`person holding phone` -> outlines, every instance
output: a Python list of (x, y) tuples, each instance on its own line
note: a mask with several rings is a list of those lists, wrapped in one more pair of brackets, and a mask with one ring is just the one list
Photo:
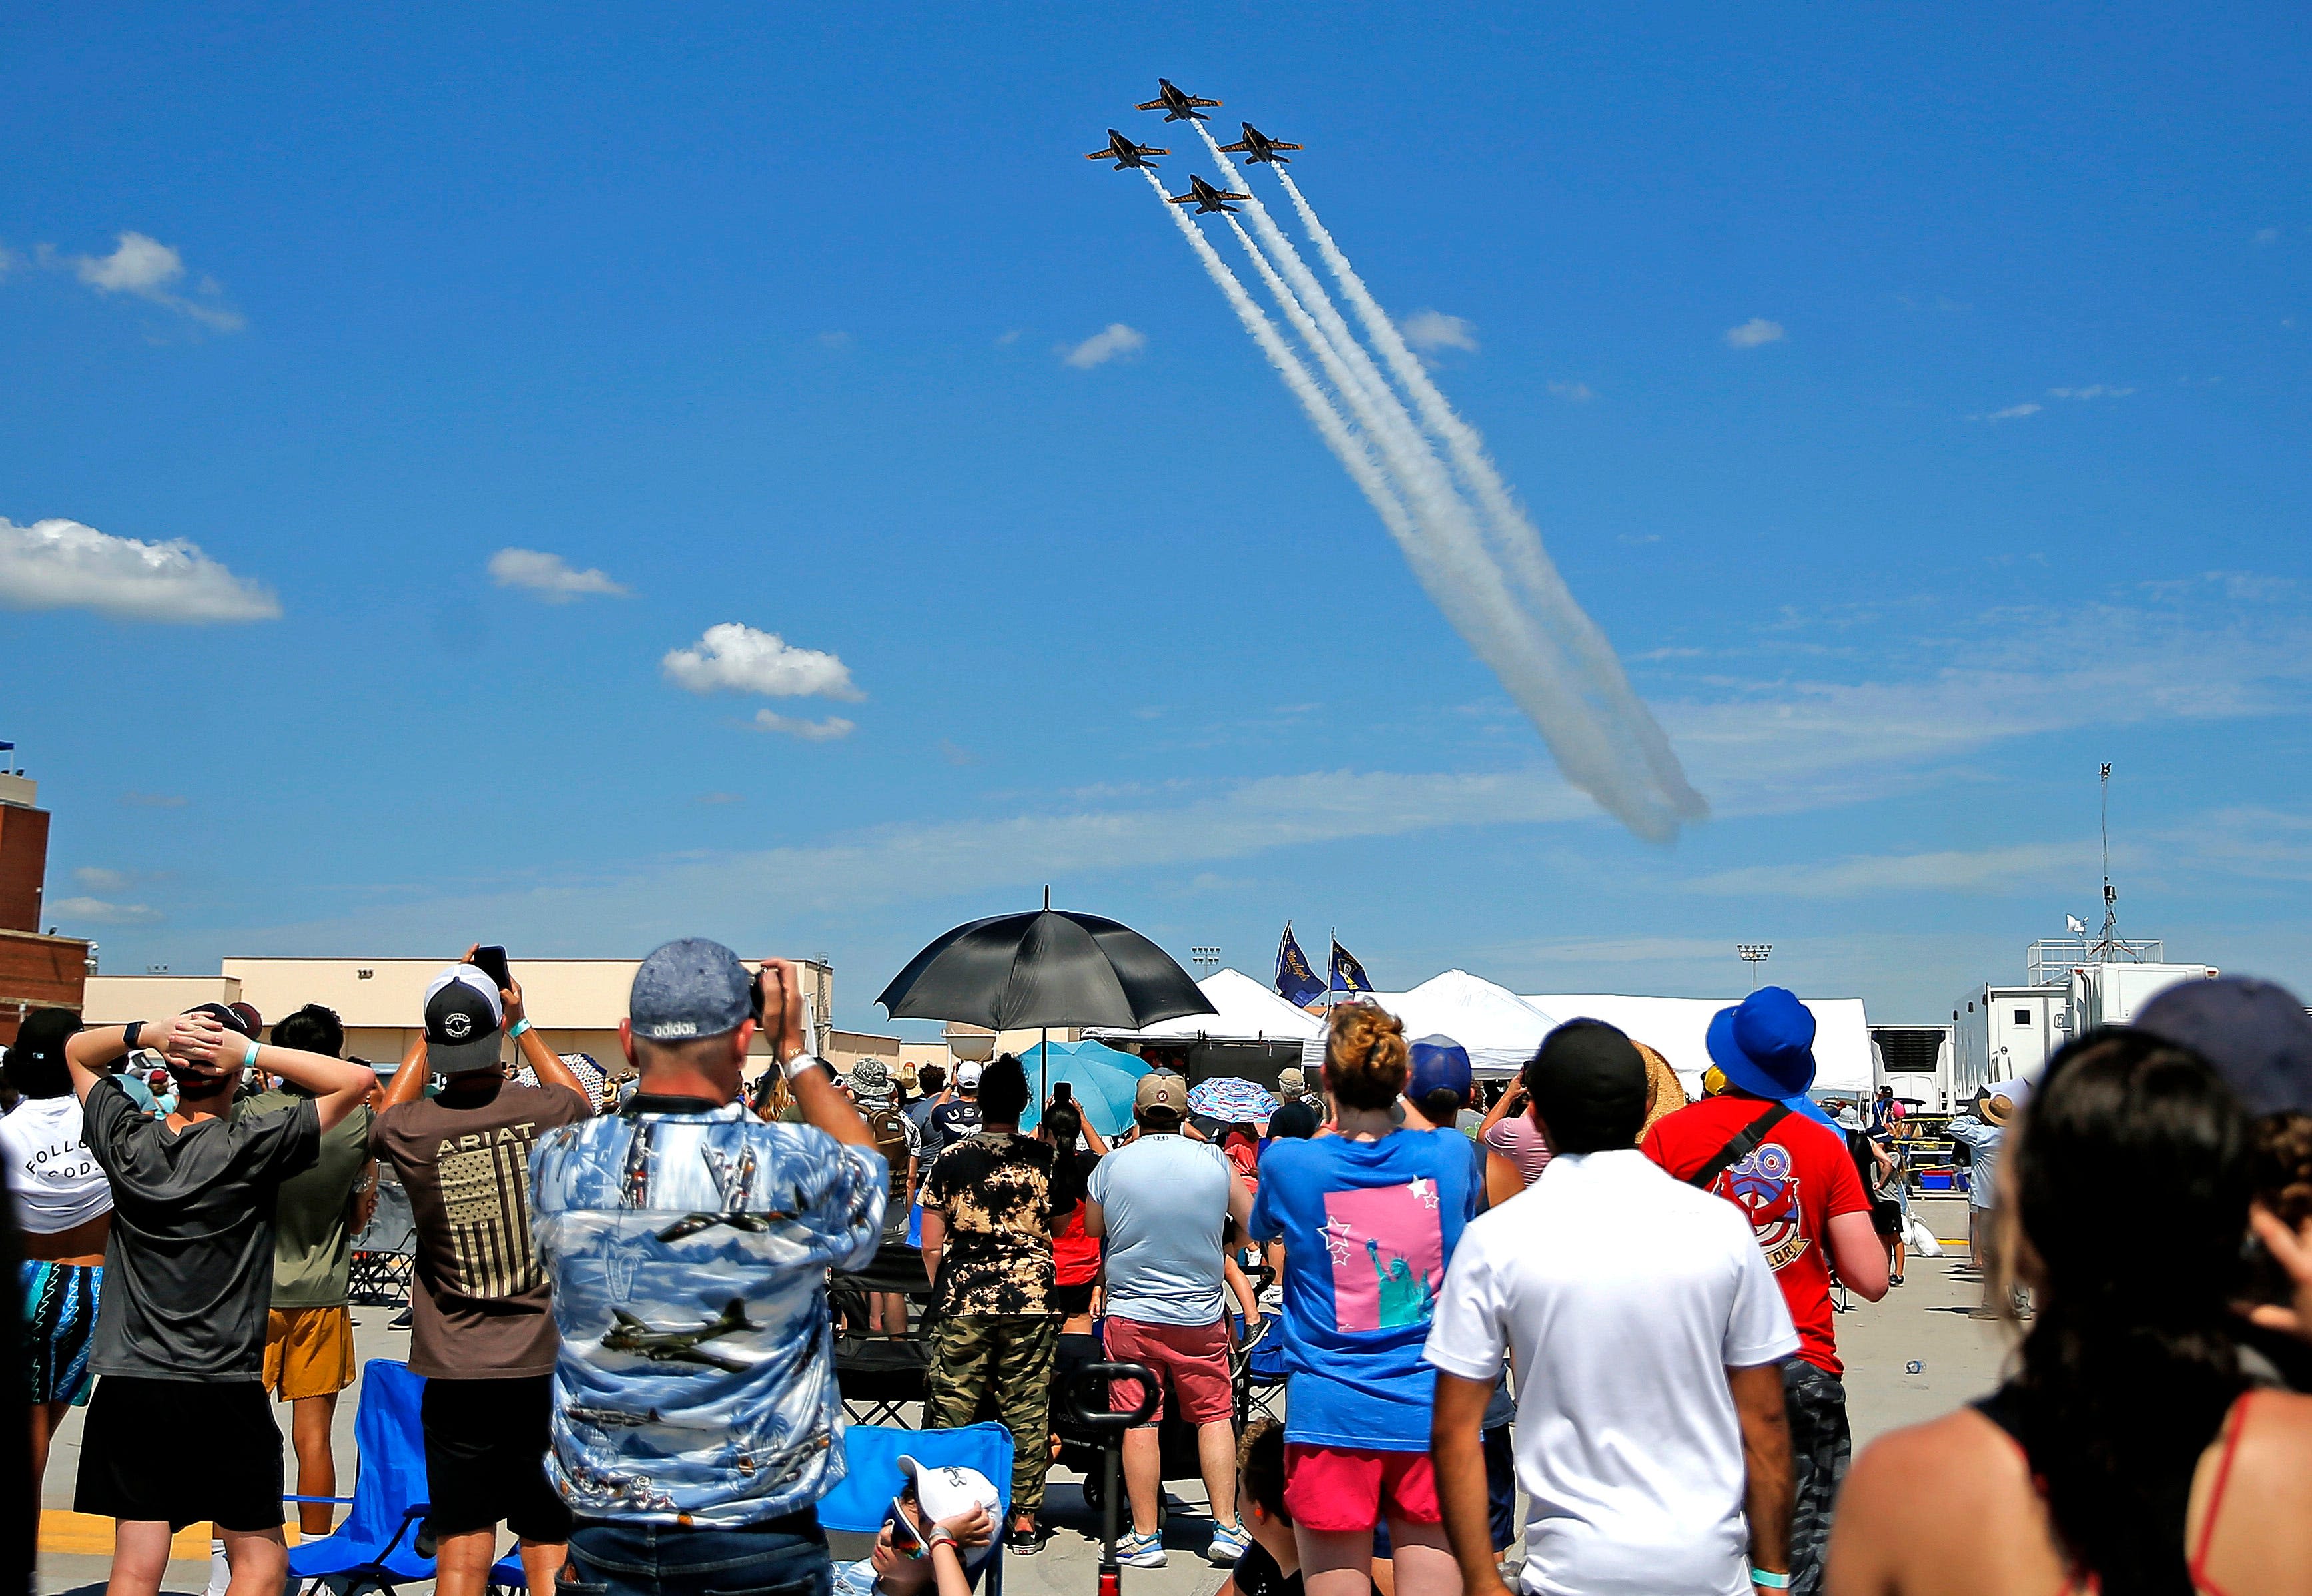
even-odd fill
[[(503, 951), (477, 945), (435, 977), (425, 991), (423, 1033), (389, 1087), (370, 1139), (373, 1155), (390, 1161), (409, 1199), (416, 1236), (410, 1369), (426, 1379), (421, 1410), (442, 1596), (479, 1596), (495, 1555), (495, 1530), (502, 1521), (517, 1536), (530, 1589), (549, 1589), (564, 1560), (571, 1517), (546, 1476), (550, 1391), (557, 1337), (530, 1227), (529, 1155), (543, 1135), (592, 1115), (591, 1094), (533, 1028)], [(530, 1088), (505, 1077), (500, 1055), (511, 1039), (541, 1084)], [(429, 1074), (446, 1078), (438, 1097), (421, 1095)]]

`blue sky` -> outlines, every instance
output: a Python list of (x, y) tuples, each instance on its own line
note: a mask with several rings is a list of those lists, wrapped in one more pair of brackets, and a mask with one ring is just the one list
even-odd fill
[[(955, 921), (1054, 896), (1264, 975), (1286, 916), (1314, 943), (1332, 925), (1385, 986), (1460, 965), (1525, 990), (1739, 991), (1735, 940), (1773, 942), (1772, 976), (1893, 1020), (1931, 1017), (1970, 982), (2021, 977), (2021, 944), (2095, 908), (2097, 761), (2109, 759), (2123, 927), (2191, 957), (2310, 986), (2312, 570), (2307, 570), (2312, 35), (2299, 9), (2235, 7), (2215, 20), (2115, 7), (1559, 16), (1464, 6), (813, 11), (561, 5), (311, 16), (235, 7), (78, 8), (24, 21), (0, 70), (21, 116), (0, 199), (0, 539), (1, 721), (55, 813), (49, 918), (102, 943), (107, 969), (211, 969), (226, 952), (451, 953), (477, 936), (530, 953), (633, 955), (672, 934), (835, 957), (840, 1019), (875, 1024), (872, 994), (917, 945)], [(1477, 426), (1714, 810), (1668, 847), (1637, 840), (1564, 785), (1541, 740), (1431, 602), (1136, 178), (1082, 159), (1111, 126), (1173, 148), (1169, 180), (1212, 165), (1132, 106), (1162, 74), (1305, 148), (1292, 170), (1384, 304), (1467, 324), (1428, 356), (1441, 388)], [(162, 620), (117, 568), (59, 590), (20, 530), (50, 519), (202, 553)], [(802, 694), (687, 690), (665, 658), (732, 622), (816, 653), (752, 677)], [(555, 595), (492, 579), (500, 549), (539, 550), (618, 591)], [(1095, 364), (1066, 355), (1119, 322), (1143, 341)]]

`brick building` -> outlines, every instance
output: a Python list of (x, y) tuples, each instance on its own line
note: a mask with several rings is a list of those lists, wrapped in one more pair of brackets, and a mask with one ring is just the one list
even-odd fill
[(37, 784), (18, 774), (0, 772), (0, 1046), (13, 1043), (19, 1022), (31, 1010), (47, 1007), (83, 1008), (90, 944), (85, 940), (42, 934), (40, 920), (50, 815), (37, 806)]

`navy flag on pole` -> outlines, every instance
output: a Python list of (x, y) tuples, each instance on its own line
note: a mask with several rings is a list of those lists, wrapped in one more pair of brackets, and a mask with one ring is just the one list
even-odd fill
[(1373, 988), (1361, 962), (1335, 940), (1332, 943), (1330, 983), (1329, 990), (1333, 993), (1346, 995), (1370, 994)]
[(1304, 1009), (1316, 1005), (1326, 991), (1325, 984), (1315, 976), (1287, 921), (1277, 953), (1274, 985), (1276, 990), (1286, 1001)]

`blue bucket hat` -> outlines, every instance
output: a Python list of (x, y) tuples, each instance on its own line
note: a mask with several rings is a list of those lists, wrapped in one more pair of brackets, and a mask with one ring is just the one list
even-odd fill
[(1740, 1004), (1719, 1011), (1708, 1028), (1706, 1041), (1709, 1056), (1732, 1085), (1756, 1097), (1779, 1101), (1803, 1095), (1815, 1079), (1816, 1063), (1812, 1049), (1817, 1025), (1810, 1011), (1787, 988), (1771, 986), (1756, 990)]
[(1417, 1039), (1409, 1046), (1410, 1069), (1406, 1096), (1416, 1104), (1438, 1089), (1450, 1090), (1466, 1106), (1473, 1091), (1473, 1073), (1470, 1057), (1463, 1047), (1451, 1038), (1437, 1033)]

